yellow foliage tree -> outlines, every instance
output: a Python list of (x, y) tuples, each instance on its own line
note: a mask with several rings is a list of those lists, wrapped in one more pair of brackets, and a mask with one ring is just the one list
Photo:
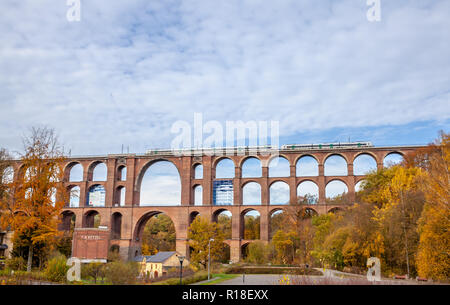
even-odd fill
[[(209, 222), (204, 216), (197, 216), (189, 227), (188, 232), (189, 245), (192, 249), (190, 260), (193, 265), (200, 265), (206, 268), (208, 261), (209, 249), (211, 256), (211, 260), (219, 260), (224, 249), (224, 233), (219, 228), (218, 224), (214, 222)], [(211, 238), (214, 240), (210, 242)], [(210, 243), (210, 249), (208, 248)]]
[(33, 248), (37, 243), (51, 243), (60, 233), (58, 229), (59, 217), (61, 210), (68, 198), (67, 190), (64, 188), (62, 163), (64, 158), (53, 130), (45, 128), (32, 128), (30, 137), (24, 138), (25, 153), (21, 156), (22, 169), (18, 174), (16, 179), (8, 185), (10, 196), (1, 198), (0, 203), (0, 226), (5, 229), (9, 227), (14, 233), (15, 239), (20, 239), (22, 245), (28, 246), (28, 254), (27, 271), (31, 271)]
[(450, 204), (450, 134), (441, 133), (441, 137), (434, 146), (433, 152), (428, 155), (427, 170), (422, 183), (426, 201), (419, 225), (420, 238), (417, 259), (417, 268), (420, 276), (433, 278), (439, 280), (448, 280), (450, 277)]

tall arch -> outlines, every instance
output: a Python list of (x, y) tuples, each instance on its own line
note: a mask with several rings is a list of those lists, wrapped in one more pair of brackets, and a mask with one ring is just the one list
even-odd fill
[(86, 202), (86, 206), (99, 207), (104, 207), (105, 205), (106, 191), (103, 185), (97, 184), (90, 187), (87, 195)]
[(259, 183), (251, 181), (243, 185), (242, 190), (242, 196), (243, 196), (242, 200), (242, 204), (245, 205), (261, 205), (261, 187)]
[(140, 206), (160, 206), (181, 205), (181, 181), (179, 172), (176, 166), (172, 162), (164, 160), (159, 160), (151, 163), (145, 168), (143, 169), (143, 173), (140, 185)]
[(269, 177), (289, 177), (290, 175), (290, 164), (286, 157), (280, 156), (281, 157), (276, 157), (271, 159), (269, 163), (268, 172), (269, 170)]
[(215, 167), (215, 178), (222, 179), (222, 178), (226, 178), (230, 179), (235, 177), (235, 166), (233, 161), (229, 158), (221, 158), (217, 163)]
[(319, 169), (317, 160), (312, 156), (308, 155), (306, 155), (301, 157), (297, 160), (296, 167), (296, 175), (297, 177), (302, 176), (318, 176), (319, 174)]
[(270, 186), (269, 190), (270, 200), (269, 200), (271, 205), (278, 205), (289, 204), (290, 198), (290, 190), (289, 186), (286, 182), (282, 181), (277, 181), (273, 183)]
[(80, 163), (76, 162), (72, 162), (74, 163), (71, 163), (67, 166), (66, 171), (68, 171), (68, 181), (71, 182), (79, 182), (83, 181), (83, 167)]
[(257, 210), (253, 209), (247, 209), (241, 212), (241, 220), (240, 237), (241, 235), (244, 240), (255, 240), (260, 239), (260, 214)]
[(339, 180), (331, 180), (326, 186), (325, 191), (327, 200), (332, 200), (339, 196), (345, 195), (348, 191), (348, 187), (343, 181)]
[(72, 232), (75, 227), (76, 220), (76, 216), (74, 212), (70, 211), (63, 211), (65, 212), (61, 213), (61, 222), (59, 225), (59, 230), (64, 231), (70, 232), (71, 230)]
[(232, 214), (229, 210), (225, 209), (218, 209), (220, 210), (216, 210), (213, 214), (213, 221), (217, 223), (219, 227), (219, 230), (224, 233), (225, 237), (225, 239), (231, 239), (232, 235)]
[(107, 179), (107, 169), (106, 164), (100, 161), (98, 161), (91, 164), (89, 171), (89, 180), (94, 181), (106, 181)]
[(1, 180), (3, 184), (8, 184), (13, 182), (14, 178), (14, 170), (12, 166), (7, 166), (3, 171), (1, 176)]
[(262, 175), (262, 169), (261, 162), (258, 158), (254, 157), (247, 157), (243, 162), (241, 167), (242, 171), (242, 178), (250, 178), (261, 177)]
[(193, 191), (194, 189), (194, 205), (199, 206), (203, 204), (203, 190), (202, 185), (195, 185)]
[(345, 158), (342, 156), (338, 154), (332, 154), (326, 158), (324, 165), (324, 172), (325, 176), (347, 176), (348, 174), (347, 162)]
[(285, 230), (286, 220), (286, 215), (283, 209), (275, 209), (270, 212), (269, 221), (269, 239), (271, 240), (274, 234), (279, 230)]
[[(135, 242), (136, 249), (135, 250), (135, 255), (138, 255), (142, 253), (142, 242), (148, 242), (147, 237), (148, 239), (147, 232), (144, 237), (144, 230), (147, 225), (151, 219), (158, 222), (158, 218), (162, 217), (168, 220), (170, 224), (168, 229), (173, 232), (173, 237), (172, 244), (168, 245), (159, 245), (162, 247), (170, 247), (162, 250), (158, 249), (156, 250), (163, 251), (175, 251), (175, 242), (177, 234), (175, 224), (172, 218), (164, 212), (156, 210), (154, 210), (146, 213), (142, 216), (138, 220), (135, 225), (133, 233), (133, 239)], [(160, 231), (156, 231), (150, 230), (152, 231), (148, 231), (151, 235), (157, 236)]]
[(118, 186), (116, 190), (116, 205), (123, 206), (125, 206), (126, 192), (126, 187), (124, 186)]
[(101, 220), (100, 214), (96, 211), (94, 210), (90, 210), (84, 214), (83, 225), (84, 228), (98, 228), (100, 224)]
[(125, 165), (121, 165), (118, 167), (117, 174), (117, 179), (120, 181), (126, 181), (127, 179), (127, 167)]
[(203, 179), (203, 165), (201, 164), (195, 164), (194, 167), (194, 179)]
[(122, 214), (118, 212), (116, 212), (112, 214), (111, 219), (111, 238), (114, 239), (120, 239), (121, 237), (122, 219)]
[(69, 187), (69, 207), (80, 207), (80, 187), (78, 186), (71, 186), (73, 187)]
[(309, 204), (317, 204), (319, 201), (319, 188), (317, 184), (311, 181), (307, 180), (302, 182), (298, 184), (297, 189), (297, 198), (300, 200), (307, 198)]
[(372, 171), (376, 170), (377, 168), (377, 163), (375, 158), (371, 155), (366, 153), (361, 153), (363, 154), (359, 154), (354, 160), (353, 163), (353, 167), (354, 175), (365, 175)]
[(384, 157), (383, 162), (384, 167), (388, 167), (394, 165), (401, 164), (399, 163), (403, 162), (404, 158), (402, 154), (398, 152), (392, 152), (390, 153), (389, 153)]

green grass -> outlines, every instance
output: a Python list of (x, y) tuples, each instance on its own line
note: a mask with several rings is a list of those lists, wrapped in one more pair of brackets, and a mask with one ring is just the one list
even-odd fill
[(215, 280), (200, 284), (201, 285), (212, 285), (217, 284), (224, 281), (231, 279), (232, 279), (239, 276), (238, 274), (212, 274), (212, 278), (216, 278)]

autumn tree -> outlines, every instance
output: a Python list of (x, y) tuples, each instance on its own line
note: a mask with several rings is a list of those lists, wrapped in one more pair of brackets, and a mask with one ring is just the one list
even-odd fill
[(164, 214), (160, 214), (153, 217), (151, 217), (145, 226), (142, 239), (143, 240), (142, 247), (142, 255), (151, 255), (155, 254), (160, 251), (174, 251), (176, 247), (176, 234), (174, 225), (171, 218)]
[(420, 235), (419, 246), (417, 257), (417, 266), (420, 277), (430, 277), (439, 280), (448, 280), (450, 277), (450, 185), (450, 134), (441, 132), (440, 138), (435, 143), (431, 145), (426, 158), (418, 158), (421, 160), (425, 159), (427, 161), (422, 163), (426, 170), (421, 185), (425, 195), (425, 205), (419, 223), (419, 231)]
[[(209, 243), (210, 245), (211, 260), (219, 260), (224, 249), (224, 235), (217, 223), (208, 221), (205, 217), (197, 216), (189, 227), (188, 232), (189, 245), (192, 249), (190, 260), (194, 265), (199, 265), (206, 269), (208, 263)], [(214, 241), (209, 241), (214, 238)]]
[(63, 173), (62, 164), (64, 156), (54, 131), (47, 128), (32, 128), (31, 134), (23, 139), (24, 152), (21, 156), (20, 161), (22, 166), (16, 180), (8, 184), (8, 191), (12, 196), (2, 196), (0, 203), (1, 216), (0, 221), (0, 226), (5, 229), (8, 227), (14, 231), (15, 238), (20, 237), (22, 244), (28, 248), (27, 272), (31, 270), (34, 247), (41, 243), (48, 243), (54, 240), (59, 234), (57, 225), (59, 221), (58, 217), (68, 196), (63, 184)]

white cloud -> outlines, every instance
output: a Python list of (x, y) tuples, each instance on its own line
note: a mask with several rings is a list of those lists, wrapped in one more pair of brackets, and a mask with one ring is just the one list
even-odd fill
[(407, 124), (413, 122), (428, 120), (444, 121), (450, 118), (449, 98), (450, 64), (448, 1), (422, 1), (418, 3), (382, 1), (382, 22), (372, 24), (366, 20), (366, 1), (143, 1), (82, 1), (81, 22), (67, 22), (65, 1), (29, 1), (2, 1), (0, 24), (1, 41), (0, 50), (0, 138), (1, 145), (13, 149), (20, 149), (20, 137), (30, 125), (47, 124), (56, 128), (65, 144), (76, 154), (102, 154), (118, 152), (122, 144), (130, 145), (132, 151), (142, 152), (147, 148), (168, 147), (171, 140), (170, 125), (178, 119), (192, 121), (193, 112), (204, 112), (204, 120), (280, 120), (280, 134), (288, 136), (303, 132), (333, 128)]

